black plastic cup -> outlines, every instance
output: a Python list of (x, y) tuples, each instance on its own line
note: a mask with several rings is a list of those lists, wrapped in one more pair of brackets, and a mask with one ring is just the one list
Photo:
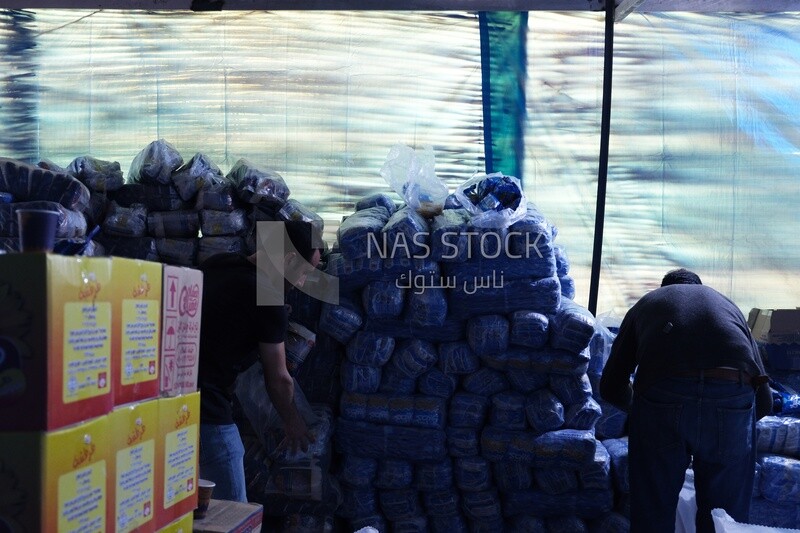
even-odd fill
[(17, 209), (17, 213), (20, 247), (20, 252), (52, 252), (54, 245), (59, 213), (55, 211), (36, 209)]

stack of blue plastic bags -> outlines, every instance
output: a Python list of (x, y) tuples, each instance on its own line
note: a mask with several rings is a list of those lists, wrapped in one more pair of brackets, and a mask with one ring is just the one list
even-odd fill
[[(574, 287), (564, 249), (554, 243), (557, 231), (525, 197), (516, 178), (495, 174), (476, 176), (445, 200), (442, 212), (430, 215), (381, 193), (362, 199), (339, 227), (337, 245), (328, 258), (326, 272), (339, 278), (340, 303), (323, 303), (318, 327), (345, 349), (340, 371), (342, 388), (334, 441), (341, 458), (336, 469), (344, 501), (337, 512), (355, 530), (371, 525), (381, 531), (487, 531), (627, 531), (627, 518), (615, 510), (625, 503), (615, 496), (615, 485), (626, 483), (626, 475), (615, 481), (615, 460), (595, 430), (604, 413), (593, 393), (589, 372), (605, 345), (592, 315), (572, 301)], [(624, 421), (610, 421), (606, 438), (620, 437)]]

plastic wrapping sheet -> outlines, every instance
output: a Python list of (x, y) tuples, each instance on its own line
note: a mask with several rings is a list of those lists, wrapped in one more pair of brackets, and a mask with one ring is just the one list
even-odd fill
[(125, 182), (119, 162), (113, 161), (106, 161), (89, 156), (84, 156), (74, 159), (69, 165), (66, 170), (89, 188), (93, 192), (107, 192), (119, 189)]
[(140, 150), (132, 160), (127, 176), (127, 181), (133, 183), (161, 184), (165, 185), (171, 183), (172, 173), (180, 167), (184, 162), (183, 158), (176, 148), (168, 141), (164, 139), (159, 139), (149, 143), (146, 147)]

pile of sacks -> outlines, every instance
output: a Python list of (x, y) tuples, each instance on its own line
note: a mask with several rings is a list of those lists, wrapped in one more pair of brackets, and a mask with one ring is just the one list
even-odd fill
[[(557, 231), (531, 203), (508, 207), (522, 215), (479, 226), (461, 199), (448, 199), (442, 212), (429, 217), (405, 204), (397, 205), (386, 195), (378, 194), (363, 199), (339, 227), (337, 245), (328, 257), (326, 272), (339, 278), (340, 302), (322, 304), (319, 329), (341, 344), (346, 355), (341, 368), (342, 393), (334, 440), (341, 457), (337, 471), (344, 500), (337, 513), (355, 530), (369, 525), (383, 531), (581, 531), (591, 527), (604, 532), (626, 530), (628, 520), (615, 510), (612, 456), (594, 432), (603, 412), (594, 397), (588, 374), (596, 330), (593, 315), (573, 302), (574, 286), (563, 249), (554, 243)], [(486, 197), (476, 200), (497, 206), (496, 198)], [(492, 189), (478, 182), (473, 191)]]

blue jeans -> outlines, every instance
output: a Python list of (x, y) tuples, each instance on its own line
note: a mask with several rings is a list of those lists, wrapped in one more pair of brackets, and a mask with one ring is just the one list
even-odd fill
[(698, 533), (715, 532), (710, 512), (713, 508), (722, 508), (738, 522), (747, 522), (754, 478), (756, 454), (755, 435), (754, 391), (750, 385), (710, 378), (681, 378), (667, 378), (640, 394), (634, 394), (629, 423), (629, 476), (631, 503), (631, 533), (674, 533), (677, 504), (687, 468), (691, 463), (694, 473), (697, 506), (696, 525)]
[(217, 499), (247, 502), (246, 486), (243, 461), (244, 453), (244, 447), (236, 424), (224, 425), (200, 424), (200, 448), (199, 469), (200, 477), (215, 482), (212, 498)]

